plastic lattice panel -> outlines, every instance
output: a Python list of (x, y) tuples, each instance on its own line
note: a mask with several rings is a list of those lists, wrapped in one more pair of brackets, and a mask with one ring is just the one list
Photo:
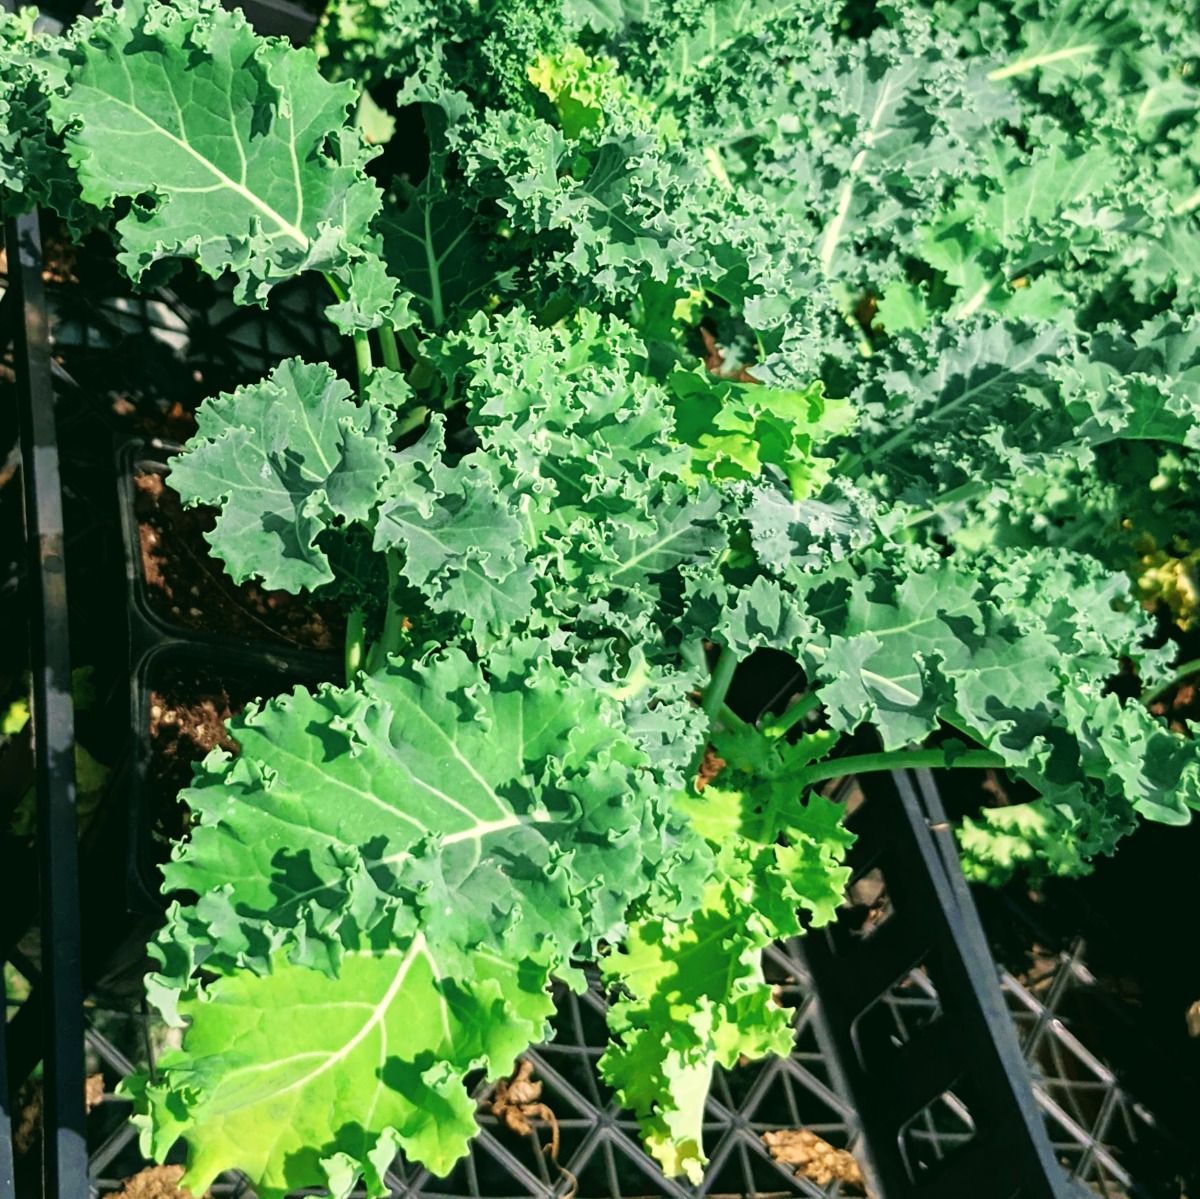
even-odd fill
[[(545, 1151), (552, 1138), (548, 1121), (537, 1121), (530, 1135), (513, 1134), (488, 1109), (489, 1088), (479, 1090), (481, 1130), (469, 1156), (446, 1178), (436, 1178), (420, 1168), (399, 1160), (388, 1178), (394, 1199), (547, 1199), (575, 1194), (580, 1199), (647, 1199), (651, 1197), (744, 1196), (748, 1199), (861, 1195), (861, 1190), (834, 1182), (820, 1187), (772, 1160), (761, 1134), (780, 1129), (807, 1129), (836, 1147), (859, 1148), (855, 1118), (838, 1091), (836, 1072), (822, 1052), (816, 1025), (816, 1003), (807, 976), (787, 946), (768, 953), (766, 967), (781, 1003), (794, 1010), (795, 1044), (791, 1058), (750, 1063), (717, 1075), (708, 1104), (704, 1139), (711, 1162), (702, 1186), (695, 1188), (664, 1178), (640, 1147), (635, 1121), (616, 1106), (594, 1068), (605, 1044), (604, 997), (597, 991), (560, 995), (554, 1041), (526, 1055), (543, 1087), (542, 1100), (556, 1117), (560, 1143), (557, 1165)], [(1081, 1182), (1106, 1199), (1138, 1199), (1146, 1195), (1126, 1160), (1165, 1138), (1152, 1117), (1085, 1046), (1060, 1016), (1072, 991), (1095, 985), (1077, 949), (1059, 956), (1034, 991), (1004, 971), (1001, 980), (1058, 1159)], [(98, 1006), (91, 1013), (90, 1067), (104, 1074), (106, 1098), (89, 1118), (93, 1196), (119, 1191), (122, 1181), (144, 1167), (125, 1103), (111, 1094), (119, 1080), (148, 1059), (162, 1031), (138, 1014)], [(951, 1088), (905, 1130), (906, 1149), (916, 1161), (935, 1162), (972, 1134), (969, 1116)], [(889, 1020), (897, 1039), (906, 1039), (935, 1015), (939, 1001), (927, 977), (918, 969), (899, 981), (878, 1004), (878, 1018)], [(246, 1179), (230, 1172), (213, 1187), (213, 1199), (251, 1199)]]
[[(635, 1120), (617, 1107), (595, 1067), (607, 1039), (604, 996), (595, 987), (580, 997), (564, 990), (558, 997), (554, 1040), (525, 1056), (542, 1088), (541, 1100), (553, 1114), (559, 1142), (557, 1161), (546, 1151), (554, 1135), (551, 1121), (540, 1118), (524, 1136), (510, 1130), (488, 1108), (491, 1087), (478, 1089), (480, 1131), (468, 1156), (444, 1179), (399, 1159), (387, 1179), (395, 1199), (544, 1199), (572, 1194), (580, 1199), (687, 1199), (699, 1195), (771, 1198), (861, 1196), (862, 1189), (832, 1181), (820, 1186), (773, 1159), (761, 1137), (767, 1131), (806, 1129), (837, 1148), (857, 1149), (854, 1117), (835, 1089), (817, 1040), (810, 984), (794, 956), (784, 948), (772, 952), (767, 963), (780, 1003), (794, 1010), (795, 1050), (791, 1057), (748, 1064), (718, 1075), (708, 1102), (704, 1141), (711, 1163), (699, 1188), (665, 1177), (641, 1147)], [(119, 1080), (153, 1057), (165, 1031), (141, 1015), (98, 1007), (92, 1011), (88, 1041), (94, 1069), (104, 1075), (105, 1099), (90, 1115), (92, 1195), (118, 1192), (124, 1180), (145, 1166), (129, 1118), (129, 1105), (112, 1094)], [(231, 1171), (212, 1188), (214, 1198), (252, 1195), (245, 1179)]]
[(1033, 1071), (1035, 1096), (1043, 1112), (1056, 1156), (1098, 1195), (1117, 1197), (1147, 1195), (1130, 1162), (1149, 1153), (1183, 1157), (1153, 1116), (1122, 1085), (1111, 1069), (1087, 1047), (1075, 1030), (1070, 1012), (1079, 1002), (1102, 1001), (1096, 982), (1083, 961), (1084, 947), (1081, 942), (1053, 958), (1032, 989), (1004, 970), (1001, 975), (1002, 987), (1017, 1029), (1023, 1055)]

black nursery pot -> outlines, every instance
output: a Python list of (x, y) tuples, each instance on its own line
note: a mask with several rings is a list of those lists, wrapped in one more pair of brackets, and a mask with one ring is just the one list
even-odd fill
[(190, 814), (177, 794), (191, 782), (193, 767), (215, 748), (237, 753), (237, 747), (224, 727), (226, 722), (249, 704), (289, 692), (299, 685), (310, 688), (336, 677), (334, 673), (263, 654), (255, 654), (213, 644), (177, 642), (158, 646), (142, 656), (132, 680), (132, 750), (127, 788), (129, 811), (127, 886), (130, 907), (145, 914), (160, 912), (168, 898), (160, 892), (160, 867), (168, 859), (170, 843), (187, 833)]
[(118, 447), (117, 478), (125, 554), (132, 665), (153, 646), (178, 641), (236, 649), (247, 647), (292, 663), (304, 663), (319, 671), (341, 660), (345, 626), (343, 614), (333, 604), (313, 604), (300, 597), (267, 591), (253, 582), (235, 585), (212, 554), (204, 535), (213, 527), (215, 515), (208, 509), (186, 509), (167, 482), (171, 459), (182, 447), (133, 440)]
[(235, 587), (210, 553), (202, 537), (208, 515), (183, 510), (175, 494), (163, 484), (175, 446), (132, 441), (117, 448), (117, 479), (125, 553), (131, 689), (130, 752), (124, 786), (128, 807), (126, 886), (130, 910), (144, 914), (160, 913), (166, 901), (160, 890), (160, 868), (169, 855), (169, 842), (187, 832), (187, 812), (176, 796), (192, 779), (192, 766), (214, 748), (237, 751), (223, 724), (250, 702), (340, 678), (343, 668), (340, 616), (329, 607), (318, 613), (296, 597), (276, 597), (251, 584)]

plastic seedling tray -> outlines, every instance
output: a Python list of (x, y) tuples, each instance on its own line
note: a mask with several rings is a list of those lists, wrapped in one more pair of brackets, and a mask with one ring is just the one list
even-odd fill
[[(1087, 1193), (1056, 1161), (979, 920), (959, 866), (956, 847), (930, 772), (870, 776), (866, 800), (846, 820), (859, 837), (851, 852), (852, 894), (866, 887), (887, 898), (885, 905), (864, 911), (862, 905), (844, 907), (833, 925), (810, 934), (803, 942), (803, 953), (820, 995), (831, 1051), (842, 1068), (887, 1199), (954, 1199), (976, 1193), (983, 1180), (994, 1199), (1065, 1199)], [(897, 985), (915, 994), (919, 1018), (897, 1027), (894, 1008)]]
[[(237, 593), (197, 533), (197, 528), (162, 481), (169, 473), (169, 459), (180, 447), (161, 443), (149, 444), (134, 440), (120, 445), (117, 451), (117, 484), (125, 556), (132, 665), (156, 646), (184, 642), (234, 652), (246, 648), (268, 659), (325, 675), (341, 669), (343, 631), (336, 616), (318, 630), (326, 644), (320, 648), (304, 630), (289, 629), (284, 621), (273, 618), (263, 604), (263, 593), (251, 585)], [(176, 562), (192, 559), (201, 565), (196, 584), (173, 580), (177, 594), (166, 591), (152, 589), (145, 574), (145, 554), (163, 550), (162, 541), (174, 539)], [(304, 603), (285, 596), (291, 609), (303, 609)], [(156, 505), (153, 525), (148, 522), (147, 506)], [(259, 601), (259, 614), (252, 610), (253, 600)], [(145, 487), (152, 480), (154, 499)], [(153, 550), (147, 550), (148, 539), (153, 539)]]
[[(163, 643), (143, 654), (134, 667), (133, 684), (130, 771), (124, 783), (129, 815), (126, 881), (130, 910), (159, 916), (170, 897), (162, 895), (160, 869), (167, 856), (166, 837), (183, 835), (187, 814), (174, 799), (174, 793), (190, 781), (190, 765), (220, 741), (215, 722), (226, 711), (237, 712), (249, 702), (278, 695), (302, 684), (311, 687), (335, 676), (310, 663), (298, 663), (264, 653), (257, 654), (221, 644), (177, 641)], [(203, 714), (201, 727), (185, 727), (179, 722), (198, 709)]]

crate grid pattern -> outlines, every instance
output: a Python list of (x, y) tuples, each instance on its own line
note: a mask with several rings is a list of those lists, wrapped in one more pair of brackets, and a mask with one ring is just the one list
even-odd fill
[[(560, 993), (555, 1041), (526, 1054), (544, 1088), (542, 1099), (556, 1115), (562, 1144), (559, 1169), (542, 1151), (550, 1132), (544, 1123), (526, 1138), (507, 1131), (485, 1105), (491, 1088), (478, 1086), (481, 1131), (468, 1156), (445, 1180), (399, 1160), (388, 1178), (392, 1199), (625, 1199), (722, 1197), (836, 1199), (861, 1193), (834, 1182), (821, 1188), (771, 1159), (760, 1138), (766, 1130), (806, 1128), (837, 1147), (859, 1148), (855, 1118), (832, 1079), (819, 1039), (816, 997), (793, 944), (772, 947), (764, 966), (781, 1005), (792, 1009), (796, 1040), (792, 1056), (717, 1072), (705, 1117), (705, 1143), (711, 1162), (700, 1187), (664, 1178), (640, 1147), (636, 1121), (617, 1107), (595, 1071), (604, 1043), (604, 997), (597, 984), (582, 996)], [(1120, 1158), (1145, 1138), (1162, 1136), (1150, 1114), (1124, 1089), (1112, 1072), (1080, 1042), (1059, 1012), (1071, 989), (1095, 986), (1078, 945), (1060, 954), (1042, 998), (1005, 969), (999, 975), (1056, 1155), (1070, 1174), (1105, 1199), (1137, 1199), (1139, 1188)], [(133, 1053), (99, 1030), (110, 1013), (94, 1008), (87, 1040), (95, 1066), (106, 1075), (106, 1099), (94, 1121), (99, 1131), (92, 1155), (92, 1196), (119, 1192), (121, 1181), (146, 1163), (137, 1151), (128, 1103), (112, 1094), (116, 1083), (149, 1058), (149, 1025), (144, 1014), (118, 1013), (132, 1039)], [(948, 1094), (905, 1133), (914, 1160), (934, 1163), (971, 1135), (969, 1113)], [(881, 1000), (901, 1042), (938, 1016), (940, 1001), (926, 973), (917, 968), (898, 981)], [(242, 1176), (230, 1172), (213, 1187), (213, 1199), (252, 1199), (253, 1191)]]
[[(604, 1199), (691, 1199), (698, 1196), (797, 1197), (804, 1199), (839, 1199), (861, 1193), (835, 1181), (821, 1187), (772, 1159), (760, 1137), (764, 1131), (807, 1128), (838, 1148), (857, 1148), (857, 1132), (852, 1112), (830, 1083), (818, 1041), (811, 987), (792, 948), (778, 947), (767, 962), (780, 1004), (792, 1008), (797, 1047), (790, 1059), (753, 1063), (717, 1075), (706, 1109), (705, 1146), (711, 1160), (703, 1182), (697, 1187), (664, 1177), (642, 1149), (635, 1119), (617, 1106), (595, 1069), (606, 1040), (605, 999), (596, 981), (583, 995), (559, 991), (554, 1040), (526, 1055), (543, 1087), (542, 1100), (556, 1116), (561, 1144), (558, 1166), (542, 1150), (551, 1138), (548, 1124), (536, 1120), (533, 1134), (523, 1137), (505, 1128), (486, 1106), (491, 1087), (478, 1085), (481, 1130), (468, 1155), (445, 1179), (400, 1159), (387, 1178), (394, 1199), (497, 1199), (504, 1197)], [(93, 1068), (104, 1073), (106, 1097), (92, 1117), (96, 1130), (91, 1166), (93, 1196), (113, 1193), (129, 1175), (144, 1166), (128, 1116), (130, 1104), (114, 1094), (115, 1084), (151, 1057), (151, 1025), (142, 1013), (93, 1010), (88, 1038)], [(253, 1194), (244, 1178), (231, 1171), (212, 1187), (214, 1199), (248, 1199)]]

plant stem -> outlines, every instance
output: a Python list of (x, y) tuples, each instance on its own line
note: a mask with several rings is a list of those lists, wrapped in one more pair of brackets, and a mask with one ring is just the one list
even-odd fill
[(334, 276), (327, 272), (323, 272), (323, 276), (339, 302), (344, 302), (347, 297), (347, 293), (340, 283)]
[(1149, 693), (1142, 696), (1142, 702), (1148, 705), (1154, 702), (1174, 687), (1188, 678), (1200, 672), (1200, 658), (1186, 663), (1176, 668), (1171, 678)]
[(988, 492), (990, 484), (974, 481), (949, 490), (937, 497), (929, 508), (911, 517), (904, 522), (904, 528), (912, 528), (936, 517), (942, 509), (960, 501), (973, 499)]
[(843, 757), (812, 764), (794, 775), (798, 786), (810, 786), (816, 783), (855, 774), (904, 768), (974, 768), (1003, 767), (1006, 763), (1001, 755), (985, 750), (968, 750), (955, 753), (942, 749), (923, 749), (919, 750), (896, 750)]
[(704, 690), (701, 705), (711, 724), (715, 719), (723, 706), (738, 663), (737, 657), (727, 648), (723, 648), (715, 667)]
[(354, 333), (353, 337), (357, 372), (359, 377), (359, 390), (362, 391), (373, 368), (373, 363), (368, 333), (364, 330), (359, 330)]
[[(737, 657), (726, 647), (721, 650), (720, 656), (711, 674), (702, 694), (701, 707), (708, 719), (708, 728), (710, 732), (714, 723), (724, 710), (728, 710), (725, 704), (725, 699), (738, 663)], [(688, 777), (694, 779), (702, 765), (708, 744), (707, 736), (695, 755)]]
[(395, 336), (406, 351), (415, 361), (419, 360), (423, 357), (420, 346), (420, 342), (411, 328), (407, 327), (394, 332)]
[(723, 704), (717, 714), (720, 721), (723, 725), (732, 730), (745, 729), (752, 727), (749, 722), (745, 721), (732, 710), (727, 704)]
[(778, 717), (773, 719), (765, 725), (764, 730), (774, 736), (781, 736), (787, 732), (822, 705), (818, 690), (812, 690), (801, 696), (799, 700)]
[(368, 671), (373, 672), (386, 663), (388, 657), (398, 653), (403, 645), (405, 614), (396, 603), (395, 592), (399, 580), (402, 558), (399, 551), (393, 549), (386, 552), (389, 579), (388, 598), (383, 630), (380, 639), (371, 649), (368, 659)]
[(430, 410), (425, 406), (417, 406), (406, 413), (397, 423), (394, 430), (393, 437), (398, 439), (417, 428), (428, 418)]
[(391, 326), (384, 324), (379, 331), (379, 337), (384, 367), (397, 373), (402, 371), (395, 331)]
[(352, 683), (362, 666), (365, 652), (365, 620), (362, 608), (355, 608), (350, 612), (347, 625), (345, 651), (345, 669), (347, 686)]
[[(373, 367), (369, 336), (366, 330), (356, 330), (353, 334), (353, 339), (360, 394)], [(328, 272), (323, 272), (323, 276), (338, 301), (343, 303), (347, 298), (347, 292), (338, 279)], [(384, 354), (386, 360), (387, 351), (385, 347)]]

